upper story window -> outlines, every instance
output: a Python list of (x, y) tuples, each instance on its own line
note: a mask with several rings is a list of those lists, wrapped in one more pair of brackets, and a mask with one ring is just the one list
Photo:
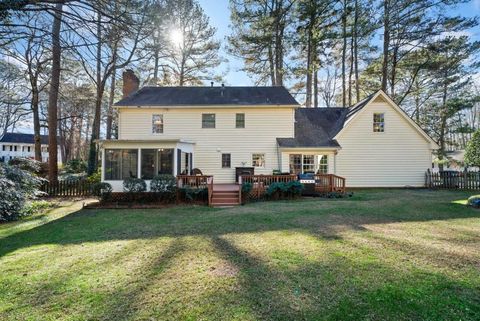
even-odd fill
[(16, 152), (18, 148), (18, 146), (16, 144), (14, 147), (14, 151)]
[(222, 168), (230, 168), (231, 166), (231, 154), (227, 153), (223, 153), (222, 156)]
[(6, 145), (2, 145), (2, 151), (5, 151), (6, 149)]
[(373, 116), (373, 132), (384, 132), (385, 130), (385, 126), (384, 113), (374, 113)]
[(254, 153), (256, 154), (252, 154), (252, 166), (254, 167), (258, 167), (262, 168), (265, 167), (265, 154), (263, 153)]
[(13, 151), (13, 145), (10, 145), (10, 151)]
[(155, 114), (153, 115), (152, 116), (152, 133), (155, 134), (159, 134), (163, 133), (164, 128), (163, 115), (161, 114)]
[(237, 113), (236, 116), (236, 128), (245, 128), (245, 114), (243, 113)]
[(215, 128), (215, 114), (202, 114), (202, 128)]

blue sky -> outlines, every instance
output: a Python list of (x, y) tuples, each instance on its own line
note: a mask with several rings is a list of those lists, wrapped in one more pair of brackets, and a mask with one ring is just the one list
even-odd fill
[[(205, 12), (209, 16), (212, 25), (217, 28), (217, 38), (222, 41), (222, 46), (224, 47), (226, 43), (225, 37), (229, 34), (230, 12), (228, 7), (229, 3), (229, 0), (198, 0)], [(235, 85), (240, 86), (253, 85), (252, 79), (247, 75), (244, 72), (238, 71), (242, 66), (242, 62), (241, 60), (226, 54), (222, 48), (222, 56), (229, 61), (220, 66), (222, 72), (226, 72), (225, 80), (227, 85)], [(468, 17), (472, 17), (476, 15), (480, 15), (480, 0), (473, 0), (458, 6), (452, 9), (451, 15), (460, 15)], [(468, 31), (473, 39), (480, 40), (480, 28), (478, 25), (477, 27)]]

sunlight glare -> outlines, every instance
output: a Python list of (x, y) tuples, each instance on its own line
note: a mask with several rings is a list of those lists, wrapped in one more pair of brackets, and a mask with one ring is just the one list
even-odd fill
[(182, 46), (183, 42), (183, 34), (180, 30), (176, 29), (172, 31), (170, 35), (170, 40), (174, 45), (179, 47)]

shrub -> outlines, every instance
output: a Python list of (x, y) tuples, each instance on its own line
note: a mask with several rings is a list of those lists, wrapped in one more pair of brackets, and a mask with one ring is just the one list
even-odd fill
[(150, 183), (150, 190), (153, 192), (166, 192), (171, 193), (175, 192), (176, 188), (176, 178), (172, 175), (165, 174), (161, 175), (158, 175), (153, 178)]
[(123, 181), (123, 190), (126, 192), (145, 192), (146, 190), (146, 184), (144, 180), (139, 178), (128, 178)]
[[(43, 180), (39, 178), (33, 173), (23, 169), (16, 165), (15, 166), (4, 164), (0, 164), (0, 221), (10, 221), (18, 219), (20, 216), (25, 215), (22, 211), (26, 201), (29, 198), (34, 198), (42, 193), (39, 190)], [(26, 163), (22, 163), (22, 168), (32, 168), (30, 167), (23, 167)]]
[(44, 201), (46, 200), (42, 200), (40, 201), (34, 201), (27, 203), (24, 207), (22, 211), (22, 216), (24, 216), (38, 214), (45, 212), (45, 211), (54, 207), (54, 204), (50, 202)]
[(477, 130), (473, 135), (471, 139), (468, 143), (465, 150), (464, 160), (467, 165), (470, 166), (480, 166), (480, 130)]
[(181, 198), (188, 202), (202, 201), (207, 201), (208, 195), (208, 189), (206, 188), (192, 188), (188, 186), (179, 189), (181, 196)]
[(12, 181), (4, 177), (0, 177), (0, 221), (10, 221), (17, 220), (21, 215), (21, 210), (25, 203), (25, 194), (21, 190), (17, 190), (16, 184)]
[(243, 183), (242, 186), (242, 194), (246, 194), (250, 193), (253, 188), (253, 184), (249, 182), (245, 183)]
[(467, 204), (476, 208), (480, 208), (480, 195), (475, 195), (470, 197), (469, 196), (467, 203), (469, 203)]
[(304, 185), (300, 183), (301, 182), (294, 180), (296, 181), (291, 181), (288, 183), (287, 184), (287, 189), (289, 194), (294, 197), (297, 196), (301, 195), (302, 192), (304, 188)]
[(96, 183), (101, 182), (101, 171), (102, 170), (98, 169), (93, 174), (87, 177), (87, 180), (91, 183)]
[(64, 171), (67, 173), (72, 174), (76, 174), (86, 172), (87, 167), (87, 163), (83, 160), (79, 159), (74, 159), (67, 161), (64, 166)]
[(25, 158), (13, 158), (7, 163), (11, 166), (15, 166), (15, 167), (28, 172), (37, 174), (40, 172), (41, 168), (41, 162), (37, 161), (33, 159)]
[(275, 182), (269, 185), (264, 194), (269, 198), (278, 199), (282, 199), (295, 197), (300, 195), (304, 187), (300, 182), (296, 181), (291, 181), (287, 183), (281, 182)]
[(99, 183), (95, 183), (92, 187), (92, 191), (93, 195), (98, 196), (104, 198), (108, 198), (112, 191), (112, 187), (111, 184), (104, 182), (97, 182)]

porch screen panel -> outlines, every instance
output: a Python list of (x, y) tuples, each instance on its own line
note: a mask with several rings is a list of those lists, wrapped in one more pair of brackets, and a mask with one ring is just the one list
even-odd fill
[(138, 150), (136, 149), (130, 149), (126, 150), (122, 150), (122, 179), (131, 178), (137, 178), (138, 166)]
[(168, 174), (173, 175), (174, 151), (173, 149), (162, 149), (164, 148), (158, 150), (158, 160), (157, 173), (160, 174)]
[(137, 167), (138, 161), (138, 150), (134, 149), (105, 149), (105, 180), (122, 180), (131, 177), (137, 177), (137, 173), (138, 169)]
[(141, 178), (144, 179), (150, 180), (151, 179), (155, 176), (155, 157), (156, 149), (142, 149), (141, 152)]

